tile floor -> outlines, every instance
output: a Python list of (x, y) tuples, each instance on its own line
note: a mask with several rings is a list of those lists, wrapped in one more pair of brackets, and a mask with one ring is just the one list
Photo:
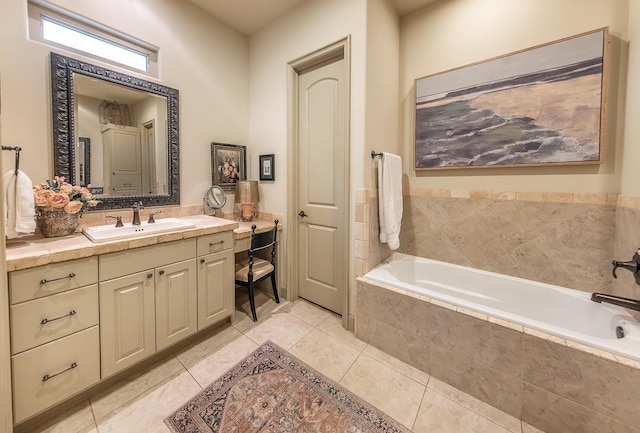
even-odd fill
[(538, 430), (366, 344), (341, 327), (341, 317), (303, 300), (276, 304), (264, 294), (258, 293), (259, 323), (252, 322), (247, 314), (248, 302), (240, 297), (233, 325), (223, 326), (215, 335), (153, 365), (144, 374), (128, 378), (82, 403), (63, 417), (51, 420), (33, 432), (48, 433), (96, 433), (119, 432), (168, 433), (162, 420), (268, 339), (273, 341), (325, 375), (391, 416), (414, 432), (445, 433), (543, 433)]

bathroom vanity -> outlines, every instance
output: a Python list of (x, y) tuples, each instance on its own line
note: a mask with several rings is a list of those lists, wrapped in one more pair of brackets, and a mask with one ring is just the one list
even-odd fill
[[(194, 223), (194, 227), (165, 233), (98, 243), (94, 243), (81, 234), (51, 239), (36, 238), (7, 246), (7, 267), (9, 276), (12, 371), (14, 424), (20, 423), (212, 325), (231, 318), (234, 313), (234, 252), (243, 250), (251, 230), (234, 221), (201, 215), (183, 218)], [(273, 223), (261, 222), (267, 230)]]

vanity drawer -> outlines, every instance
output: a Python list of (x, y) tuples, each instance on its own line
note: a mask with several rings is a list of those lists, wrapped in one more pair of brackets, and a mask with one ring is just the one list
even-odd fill
[(99, 266), (100, 276), (100, 280), (104, 281), (128, 275), (196, 257), (195, 256), (196, 248), (196, 239), (187, 239), (185, 240), (159, 244), (101, 255), (100, 258)]
[[(90, 328), (19, 354), (12, 357), (14, 413), (14, 422), (18, 423), (77, 393), (94, 384), (100, 380), (99, 336), (98, 326)], [(47, 373), (50, 377), (45, 380)]]
[(234, 244), (232, 231), (227, 231), (200, 237), (197, 240), (197, 255), (200, 256), (225, 250), (232, 248)]
[(99, 323), (98, 287), (97, 283), (89, 286), (10, 306), (11, 318), (12, 355), (71, 334)]
[(9, 277), (10, 303), (14, 304), (43, 297), (84, 286), (97, 283), (98, 279), (98, 257), (90, 257), (81, 259), (73, 260), (10, 272)]

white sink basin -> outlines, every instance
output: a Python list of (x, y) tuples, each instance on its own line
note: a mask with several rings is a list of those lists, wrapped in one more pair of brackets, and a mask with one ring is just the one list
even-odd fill
[(156, 222), (151, 224), (144, 222), (135, 226), (130, 223), (125, 223), (123, 227), (115, 227), (115, 224), (104, 225), (84, 228), (83, 232), (92, 242), (102, 242), (114, 240), (134, 238), (140, 236), (156, 234), (172, 231), (194, 228), (196, 224), (175, 218), (164, 218), (156, 220)]

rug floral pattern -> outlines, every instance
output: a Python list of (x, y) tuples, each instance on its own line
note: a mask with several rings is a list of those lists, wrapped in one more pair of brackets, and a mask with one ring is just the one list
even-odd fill
[(213, 383), (197, 396), (165, 420), (166, 425), (175, 433), (268, 433), (319, 432), (326, 433), (409, 433), (407, 429), (386, 415), (305, 364), (272, 342), (267, 342)]

